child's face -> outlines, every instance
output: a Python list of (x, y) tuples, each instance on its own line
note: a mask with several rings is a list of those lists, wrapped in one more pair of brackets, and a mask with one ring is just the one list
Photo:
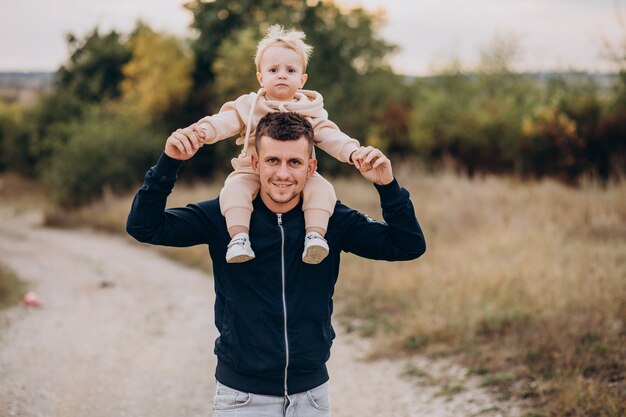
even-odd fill
[(257, 78), (266, 91), (268, 98), (273, 100), (284, 101), (292, 99), (295, 95), (298, 89), (303, 87), (307, 79), (307, 75), (303, 71), (303, 62), (299, 55), (294, 51), (290, 49), (278, 46), (270, 46), (264, 53), (260, 62)]

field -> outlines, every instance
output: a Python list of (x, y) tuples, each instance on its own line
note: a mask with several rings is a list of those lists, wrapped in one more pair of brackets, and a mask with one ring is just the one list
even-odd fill
[[(428, 248), (426, 254), (417, 261), (395, 264), (360, 260), (348, 254), (344, 255), (337, 297), (337, 308), (340, 319), (347, 328), (377, 341), (373, 357), (406, 355), (418, 352), (430, 355), (455, 355), (503, 395), (527, 399), (532, 406), (529, 416), (622, 416), (626, 411), (626, 242), (626, 186), (624, 182), (603, 186), (590, 181), (577, 188), (568, 187), (552, 181), (524, 182), (512, 178), (490, 177), (469, 179), (446, 173), (424, 175), (418, 172), (402, 171), (396, 175), (412, 195), (417, 216), (425, 232)], [(47, 220), (50, 224), (88, 225), (121, 233), (132, 196), (110, 196), (71, 215), (48, 209)], [(377, 197), (372, 187), (360, 179), (338, 179), (334, 183), (341, 201), (380, 219)], [(170, 205), (179, 205), (215, 196), (219, 185), (180, 185), (170, 197)], [(168, 255), (208, 270), (210, 266), (204, 248), (167, 250)]]
[[(380, 337), (378, 355), (401, 354), (413, 351), (460, 354), (475, 372), (485, 374), (485, 384), (496, 385), (503, 393), (532, 399), (544, 415), (592, 416), (623, 416), (626, 399), (626, 186), (622, 184), (604, 188), (592, 183), (574, 189), (552, 182), (523, 183), (513, 179), (485, 178), (473, 181), (449, 175), (423, 177), (399, 175), (413, 180), (407, 182), (426, 235), (428, 247), (425, 257), (417, 262), (394, 265), (364, 262), (347, 257), (341, 291), (345, 317), (359, 317), (357, 331)], [(353, 184), (339, 182), (337, 193), (355, 205), (374, 213), (376, 202), (364, 200), (372, 194)]]

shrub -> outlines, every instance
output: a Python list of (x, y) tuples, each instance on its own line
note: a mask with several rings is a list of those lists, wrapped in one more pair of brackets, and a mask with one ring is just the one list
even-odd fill
[(93, 109), (82, 119), (66, 125), (69, 139), (67, 143), (54, 149), (49, 164), (43, 172), (43, 179), (52, 198), (63, 207), (79, 206), (86, 203), (101, 195), (105, 187), (109, 187), (112, 191), (122, 191), (139, 182), (146, 170), (155, 160), (164, 145), (165, 135), (156, 128), (126, 116), (99, 109)]
[(35, 159), (30, 148), (29, 132), (24, 123), (25, 116), (23, 108), (18, 105), (0, 103), (0, 171), (15, 171), (30, 176), (34, 176)]

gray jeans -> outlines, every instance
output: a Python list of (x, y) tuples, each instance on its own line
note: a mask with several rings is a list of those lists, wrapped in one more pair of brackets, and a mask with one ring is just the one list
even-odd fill
[(218, 382), (215, 394), (212, 417), (330, 417), (330, 403), (329, 382), (305, 392), (290, 395), (286, 397), (280, 396), (268, 396), (242, 392), (228, 387)]

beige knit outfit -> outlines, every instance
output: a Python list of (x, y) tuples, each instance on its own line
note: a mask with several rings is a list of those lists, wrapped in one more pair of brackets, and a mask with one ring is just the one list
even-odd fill
[[(300, 90), (291, 101), (278, 101), (269, 99), (262, 87), (258, 92), (241, 96), (233, 101), (225, 103), (217, 114), (205, 117), (198, 122), (207, 132), (207, 142), (212, 143), (238, 135), (236, 143), (244, 146), (238, 158), (232, 158), (233, 171), (227, 178), (220, 194), (220, 207), (228, 228), (236, 225), (249, 227), (253, 207), (252, 202), (260, 188), (260, 181), (251, 164), (251, 155), (255, 153), (254, 138), (257, 124), (262, 117), (269, 112), (295, 112), (305, 117), (311, 124), (314, 130), (314, 139), (315, 145), (340, 161), (349, 163), (350, 154), (360, 147), (359, 142), (340, 131), (336, 124), (328, 120), (326, 111), (323, 107), (323, 98), (318, 92), (307, 90)], [(317, 227), (326, 230), (336, 202), (336, 197), (333, 186), (316, 172), (307, 181), (303, 190), (303, 207), (306, 228)]]

